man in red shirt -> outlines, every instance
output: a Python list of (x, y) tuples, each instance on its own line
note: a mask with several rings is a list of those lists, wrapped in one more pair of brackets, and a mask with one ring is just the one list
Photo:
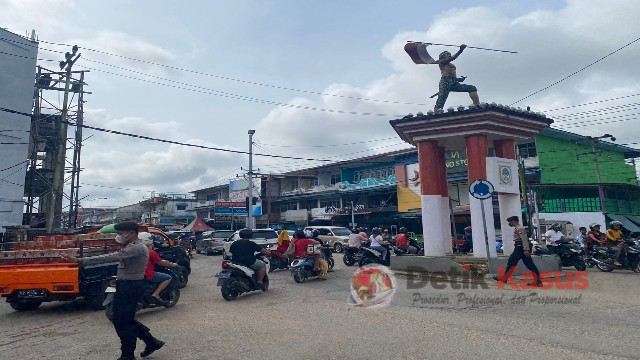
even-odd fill
[(157, 252), (153, 251), (153, 241), (151, 238), (151, 234), (147, 232), (141, 232), (138, 236), (149, 249), (149, 258), (145, 270), (145, 278), (155, 284), (156, 284), (156, 288), (152, 295), (153, 299), (160, 304), (164, 304), (164, 300), (160, 299), (160, 293), (168, 287), (171, 281), (171, 276), (167, 274), (158, 272), (155, 271), (154, 266), (157, 265), (169, 268), (177, 268), (180, 266), (162, 259), (161, 259)]
[(409, 244), (409, 239), (406, 233), (407, 233), (407, 229), (405, 227), (401, 227), (399, 230), (398, 234), (396, 236), (396, 248), (406, 251), (408, 253), (413, 254), (417, 253), (417, 249)]
[(299, 230), (294, 233), (294, 238), (293, 242), (295, 247), (294, 258), (301, 258), (306, 256), (308, 245), (315, 245), (320, 244), (319, 242), (308, 238), (305, 236), (304, 232)]

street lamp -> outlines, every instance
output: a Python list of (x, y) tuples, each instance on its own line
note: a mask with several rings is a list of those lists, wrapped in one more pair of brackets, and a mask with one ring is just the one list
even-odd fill
[(252, 166), (253, 148), (253, 135), (255, 134), (255, 130), (248, 130), (249, 140), (249, 165), (248, 176), (249, 180), (248, 189), (248, 207), (247, 228), (253, 228), (252, 218), (253, 208), (253, 170)]

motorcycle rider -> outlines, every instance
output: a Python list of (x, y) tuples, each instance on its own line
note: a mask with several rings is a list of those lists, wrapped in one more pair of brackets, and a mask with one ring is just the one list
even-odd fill
[(560, 225), (557, 223), (553, 223), (550, 228), (545, 234), (545, 239), (547, 244), (554, 244), (558, 241), (564, 238), (564, 234), (560, 231), (561, 229)]
[(614, 258), (614, 265), (621, 266), (620, 259), (623, 250), (624, 242), (624, 235), (622, 231), (622, 223), (618, 221), (612, 221), (610, 224), (611, 228), (606, 231), (607, 245), (611, 251), (615, 252)]
[(382, 233), (381, 229), (376, 227), (376, 228), (372, 229), (372, 234), (369, 239), (370, 241), (370, 248), (381, 252), (381, 257), (383, 260), (386, 259), (387, 251), (386, 245), (389, 245), (389, 243), (383, 240)]
[(535, 274), (537, 282), (537, 286), (541, 286), (540, 274), (538, 269), (531, 258), (530, 248), (531, 248), (527, 234), (526, 229), (519, 224), (519, 216), (512, 216), (506, 219), (510, 226), (514, 228), (514, 249), (508, 260), (507, 267), (504, 274), (504, 278), (494, 277), (495, 280), (502, 282), (506, 282), (508, 278), (512, 276), (512, 270), (521, 259), (526, 267)]
[(602, 246), (606, 246), (606, 235), (600, 231), (600, 225), (596, 223), (593, 223), (589, 225), (590, 230), (587, 235), (587, 237), (584, 241), (585, 248), (585, 252), (589, 253), (592, 249), (594, 245)]
[(160, 295), (169, 285), (172, 279), (170, 275), (160, 272), (155, 271), (154, 266), (157, 265), (169, 268), (177, 269), (180, 265), (161, 259), (157, 252), (153, 251), (153, 241), (149, 232), (141, 232), (137, 235), (149, 249), (149, 258), (145, 270), (145, 278), (150, 281), (155, 285), (155, 290), (151, 295), (153, 300), (157, 303), (166, 306), (169, 304), (161, 298)]
[[(294, 234), (294, 239), (293, 243), (295, 247), (294, 256), (296, 258), (304, 258), (308, 253), (308, 245), (321, 245), (321, 242), (312, 239), (313, 235), (313, 231), (309, 230), (304, 231), (296, 231)], [(322, 254), (318, 254), (322, 256), (316, 257), (316, 261), (314, 263), (314, 270), (319, 271), (323, 269), (323, 263)], [(323, 270), (323, 275), (321, 274), (320, 278), (324, 278), (326, 275)]]
[(418, 249), (413, 246), (412, 247), (409, 243), (409, 239), (407, 234), (407, 230), (408, 231), (406, 227), (401, 227), (398, 232), (397, 236), (396, 237), (396, 247), (401, 250), (405, 251), (406, 253), (413, 254), (417, 253)]
[(349, 234), (349, 239), (348, 246), (349, 244), (349, 249), (355, 249), (356, 251), (362, 246), (362, 242), (366, 241), (366, 237), (362, 236), (362, 233), (356, 228), (352, 228), (350, 236)]
[(267, 272), (266, 265), (263, 261), (256, 259), (255, 253), (258, 252), (265, 255), (269, 255), (270, 251), (262, 248), (250, 239), (253, 237), (253, 231), (249, 228), (243, 228), (238, 233), (240, 239), (233, 242), (230, 248), (230, 252), (232, 253), (232, 262), (236, 264), (249, 267), (257, 272), (257, 285), (263, 288), (264, 284), (263, 280)]
[(121, 356), (118, 360), (128, 360), (135, 359), (136, 339), (140, 338), (146, 345), (140, 357), (147, 357), (166, 344), (152, 336), (149, 329), (141, 323), (135, 320), (136, 306), (142, 295), (144, 288), (143, 284), (145, 268), (149, 258), (149, 250), (138, 237), (138, 225), (134, 222), (121, 222), (114, 225), (117, 235), (115, 239), (119, 244), (123, 244), (124, 248), (117, 252), (108, 254), (91, 257), (76, 258), (72, 256), (63, 256), (68, 260), (76, 262), (82, 265), (90, 265), (114, 262), (120, 262), (117, 271), (117, 289), (113, 304), (113, 324), (121, 342)]
[(586, 227), (579, 227), (579, 232), (580, 232), (577, 238), (578, 243), (583, 244), (588, 236)]

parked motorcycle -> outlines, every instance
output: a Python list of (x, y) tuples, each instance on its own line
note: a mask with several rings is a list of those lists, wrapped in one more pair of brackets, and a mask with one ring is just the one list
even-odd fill
[(391, 250), (390, 246), (385, 246), (387, 249), (386, 255), (384, 259), (382, 257), (382, 253), (376, 249), (368, 248), (362, 248), (362, 256), (359, 262), (359, 266), (363, 267), (362, 266), (373, 263), (377, 263), (382, 265), (389, 266), (390, 264), (390, 260)]
[(270, 261), (265, 255), (258, 255), (257, 259), (262, 261), (266, 264), (267, 270), (267, 274), (263, 280), (263, 286), (259, 286), (257, 282), (257, 272), (248, 267), (233, 263), (229, 261), (223, 261), (222, 266), (222, 271), (217, 274), (218, 279), (217, 286), (221, 287), (221, 292), (224, 299), (230, 301), (237, 299), (239, 295), (253, 291), (267, 291), (269, 286), (269, 281), (268, 274), (270, 267)]
[(585, 271), (587, 266), (583, 256), (583, 251), (580, 244), (572, 240), (565, 239), (559, 240), (554, 244), (542, 245), (535, 245), (533, 253), (535, 255), (550, 255), (555, 254), (560, 258), (562, 267), (568, 267), (573, 266), (579, 271)]
[[(165, 307), (174, 307), (177, 303), (180, 297), (180, 291), (178, 286), (179, 278), (177, 273), (172, 269), (157, 266), (155, 271), (165, 273), (171, 276), (171, 281), (168, 287), (160, 293), (160, 298), (166, 302), (165, 305), (155, 302), (152, 295), (156, 288), (156, 285), (150, 281), (145, 279), (144, 284), (144, 289), (143, 294), (136, 307), (136, 312), (146, 308)], [(117, 289), (117, 281), (114, 277), (105, 291), (106, 295), (103, 304), (105, 306), (106, 316), (109, 320), (113, 320), (113, 303)]]
[(614, 253), (610, 248), (599, 246), (594, 246), (592, 249), (592, 254), (587, 260), (588, 263), (595, 263), (595, 266), (601, 271), (606, 272), (610, 272), (615, 269), (624, 270), (631, 270), (637, 273), (640, 272), (640, 245), (634, 241), (630, 240), (626, 240), (624, 245), (625, 249), (620, 256), (620, 260), (621, 266), (617, 266), (614, 264), (615, 260), (613, 259)]

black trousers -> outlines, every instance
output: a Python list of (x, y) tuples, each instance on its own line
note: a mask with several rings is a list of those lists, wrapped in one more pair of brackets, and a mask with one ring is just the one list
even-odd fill
[(118, 280), (113, 305), (113, 322), (116, 332), (120, 339), (121, 345), (122, 357), (129, 357), (134, 358), (137, 339), (138, 337), (148, 345), (153, 344), (156, 340), (150, 333), (148, 328), (139, 322), (135, 320), (136, 306), (144, 291), (144, 280)]
[(539, 276), (540, 274), (538, 269), (535, 264), (531, 258), (524, 255), (524, 251), (522, 246), (515, 245), (513, 253), (509, 257), (507, 264), (507, 267), (505, 271), (505, 281), (511, 275), (510, 273), (511, 269), (517, 265), (520, 260), (521, 260), (527, 268), (535, 274), (539, 283)]

